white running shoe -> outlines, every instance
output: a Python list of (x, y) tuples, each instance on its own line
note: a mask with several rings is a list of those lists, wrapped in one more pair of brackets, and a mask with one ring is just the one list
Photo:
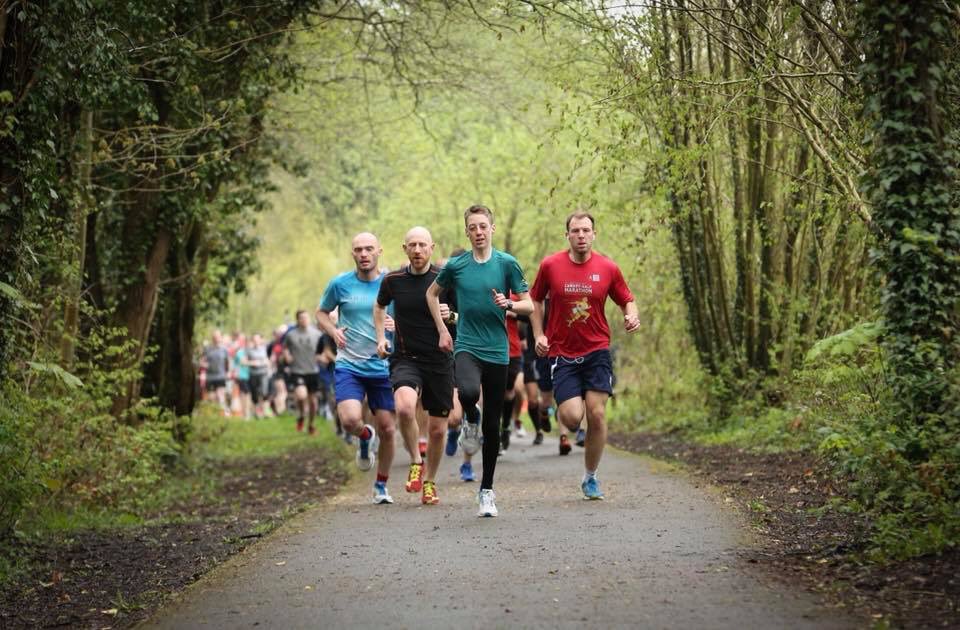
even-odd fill
[(460, 445), (466, 454), (473, 455), (479, 451), (481, 446), (480, 439), (480, 428), (479, 423), (475, 424), (467, 421), (463, 421), (459, 441)]
[(479, 505), (479, 509), (477, 515), (480, 517), (494, 517), (498, 516), (498, 511), (495, 502), (495, 495), (493, 489), (481, 489), (478, 494), (477, 498)]
[(385, 483), (377, 482), (374, 485), (374, 491), (373, 504), (392, 504), (395, 502), (388, 492)]
[(527, 437), (527, 433), (522, 423), (518, 421), (515, 425), (515, 431), (516, 437), (521, 438)]
[(369, 428), (372, 434), (369, 440), (358, 439), (359, 444), (356, 455), (356, 461), (358, 468), (362, 471), (368, 471), (373, 467), (376, 457), (376, 453), (378, 445), (378, 440), (374, 428), (369, 424), (365, 427)]

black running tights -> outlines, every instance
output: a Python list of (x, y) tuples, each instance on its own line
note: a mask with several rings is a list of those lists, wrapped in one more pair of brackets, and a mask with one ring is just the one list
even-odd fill
[(492, 489), (495, 470), (499, 449), (500, 418), (502, 411), (507, 378), (507, 365), (485, 362), (467, 352), (459, 352), (455, 358), (456, 382), (460, 401), (467, 421), (476, 421), (476, 406), (482, 391), (483, 397), (482, 428), (484, 437), (482, 453), (483, 470), (480, 489)]

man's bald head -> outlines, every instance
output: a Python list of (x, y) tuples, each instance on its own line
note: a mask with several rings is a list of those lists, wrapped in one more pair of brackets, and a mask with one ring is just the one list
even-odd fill
[(410, 229), (406, 234), (403, 247), (411, 266), (411, 270), (417, 274), (425, 272), (430, 267), (430, 259), (433, 253), (434, 245), (430, 232), (424, 227), (417, 226)]
[(407, 231), (404, 240), (405, 245), (413, 240), (416, 240), (430, 244), (433, 244), (431, 232), (425, 228), (420, 226), (416, 226)]
[(378, 272), (378, 263), (382, 250), (378, 239), (374, 234), (367, 232), (363, 232), (356, 235), (352, 241), (352, 254), (356, 264), (357, 272), (363, 276), (373, 275), (374, 278)]
[(369, 232), (362, 232), (353, 237), (352, 243), (352, 247), (356, 248), (360, 244), (371, 244), (378, 248), (379, 248), (379, 239), (373, 234)]

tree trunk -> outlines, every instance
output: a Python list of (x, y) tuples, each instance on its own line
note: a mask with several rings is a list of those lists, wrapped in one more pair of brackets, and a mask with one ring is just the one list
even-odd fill
[(161, 406), (172, 410), (179, 416), (191, 414), (196, 401), (195, 380), (196, 371), (193, 361), (194, 328), (196, 318), (195, 295), (201, 284), (196, 276), (203, 262), (198, 259), (203, 243), (203, 224), (195, 221), (189, 229), (183, 242), (170, 252), (169, 263), (169, 276), (175, 279), (174, 288), (166, 295), (158, 326), (162, 352), (159, 358), (160, 364), (157, 391)]
[(93, 200), (90, 194), (90, 185), (93, 137), (93, 112), (88, 110), (81, 113), (81, 120), (78, 181), (80, 190), (78, 206), (74, 210), (73, 222), (75, 231), (77, 251), (75, 261), (75, 268), (68, 277), (69, 284), (65, 307), (64, 322), (61, 344), (61, 362), (67, 370), (71, 369), (74, 361), (75, 343), (78, 334), (79, 308), (83, 283), (86, 241), (87, 215), (93, 205)]
[[(778, 364), (782, 370), (790, 371), (792, 367), (794, 346), (799, 342), (797, 338), (799, 333), (795, 312), (795, 300), (800, 282), (796, 270), (796, 260), (797, 252), (803, 252), (803, 243), (798, 243), (805, 213), (805, 193), (809, 188), (798, 184), (796, 190), (790, 197), (785, 209), (785, 217), (786, 233), (784, 241), (783, 273), (784, 279), (784, 291), (780, 309), (782, 323), (780, 332), (781, 350), (778, 355)], [(809, 146), (801, 141), (794, 171), (798, 179), (805, 175), (809, 160)]]
[[(18, 167), (22, 148), (13, 144), (11, 138), (0, 140), (0, 210), (0, 281), (15, 288), (19, 285), (19, 262), (22, 251), (21, 242), (24, 226), (24, 216), (19, 206), (23, 203), (25, 194)], [(8, 10), (0, 10), (0, 91), (8, 90), (16, 96), (20, 90), (18, 79), (23, 69), (15, 67), (16, 58), (3, 53), (7, 50), (18, 50), (16, 21), (8, 30)], [(0, 380), (6, 379), (12, 341), (12, 327), (10, 323), (16, 309), (13, 299), (4, 292), (0, 292)], [(29, 63), (29, 55), (21, 51), (20, 66)]]
[[(122, 367), (135, 369), (141, 366), (146, 352), (150, 328), (158, 302), (160, 283), (173, 238), (168, 228), (161, 226), (147, 248), (145, 256), (140, 259), (143, 270), (135, 279), (123, 287), (115, 314), (115, 321), (127, 330), (128, 338), (134, 342), (136, 346), (133, 356), (121, 359)], [(139, 397), (141, 379), (132, 379), (114, 401), (111, 413), (119, 417), (132, 407)], [(138, 217), (142, 217), (142, 213), (132, 213), (127, 222), (138, 222)], [(156, 219), (156, 209), (149, 209), (145, 214), (153, 214)], [(142, 231), (146, 226), (153, 222), (139, 224)]]
[(765, 93), (765, 107), (767, 119), (765, 134), (765, 148), (763, 154), (763, 172), (759, 190), (758, 202), (755, 209), (758, 231), (761, 241), (761, 258), (760, 273), (761, 283), (758, 310), (758, 332), (753, 364), (756, 369), (764, 374), (769, 373), (771, 366), (769, 352), (773, 340), (772, 329), (772, 306), (776, 281), (776, 272), (774, 263), (775, 243), (774, 225), (776, 221), (774, 207), (775, 203), (773, 189), (775, 182), (775, 151), (777, 136), (777, 125), (775, 121), (775, 103), (773, 94)]

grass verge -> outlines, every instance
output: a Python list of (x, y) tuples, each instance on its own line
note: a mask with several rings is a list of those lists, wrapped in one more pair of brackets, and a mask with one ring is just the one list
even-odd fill
[(349, 449), (337, 438), (329, 425), (323, 422), (314, 436), (296, 432), (290, 417), (248, 422), (201, 411), (194, 418), (190, 443), (179, 462), (130, 509), (119, 510), (83, 502), (43, 506), (22, 523), (17, 536), (4, 545), (7, 568), (6, 582), (0, 586), (0, 627), (129, 627), (148, 617), (168, 596), (274, 529), (285, 520), (335, 493), (349, 477)]

